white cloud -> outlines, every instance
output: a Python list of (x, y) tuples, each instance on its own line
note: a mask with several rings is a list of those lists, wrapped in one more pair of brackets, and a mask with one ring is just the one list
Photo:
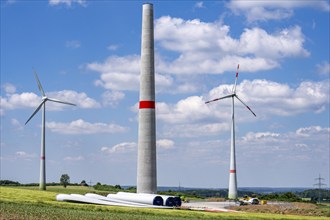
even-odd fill
[[(28, 92), (18, 94), (16, 93), (7, 93), (5, 97), (0, 97), (1, 105), (1, 110), (4, 115), (5, 110), (9, 110), (29, 108), (36, 108), (41, 102), (42, 98), (34, 93)], [(54, 92), (49, 92), (49, 98), (52, 98), (76, 104), (79, 108), (99, 108), (100, 104), (92, 98), (88, 97), (86, 93), (83, 92), (79, 93), (75, 91), (69, 90), (64, 90), (60, 91)], [(70, 106), (62, 104), (51, 102), (47, 102), (47, 110), (54, 111), (59, 111)], [(10, 91), (14, 91), (13, 89), (9, 89)], [(10, 87), (6, 87), (7, 89)]]
[(46, 122), (46, 127), (50, 129), (53, 132), (64, 134), (97, 134), (116, 133), (120, 133), (125, 132), (129, 129), (128, 128), (120, 126), (120, 125), (113, 124), (99, 123), (92, 123), (86, 122), (82, 119), (78, 119), (69, 123), (51, 122)]
[[(246, 72), (254, 72), (273, 69), (280, 66), (281, 61), (285, 58), (294, 57), (307, 57), (310, 53), (304, 47), (305, 38), (300, 27), (296, 26), (282, 29), (273, 33), (269, 33), (265, 30), (260, 28), (246, 28), (237, 39), (230, 36), (230, 27), (217, 22), (203, 22), (197, 19), (191, 20), (186, 20), (166, 16), (155, 20), (155, 39), (158, 49), (155, 58), (155, 68), (156, 72), (155, 79), (157, 92), (169, 92), (176, 93), (193, 92), (198, 91), (198, 86), (190, 81), (190, 77), (181, 78), (181, 82), (177, 80), (180, 75), (185, 74), (193, 75), (196, 74), (221, 74), (227, 71), (233, 71), (238, 63), (243, 66)], [(125, 91), (139, 91), (140, 56), (136, 55), (128, 56), (110, 56), (103, 62), (92, 62), (86, 65), (87, 69), (101, 73), (100, 78), (95, 81), (95, 85), (103, 87), (110, 90)], [(161, 54), (162, 50), (173, 51), (179, 54), (175, 57), (163, 57)], [(177, 86), (173, 86), (175, 80)]]
[(80, 41), (74, 40), (70, 41), (67, 41), (65, 45), (68, 49), (69, 48), (76, 49), (81, 47), (81, 45)]
[(329, 11), (330, 7), (329, 2), (324, 0), (315, 1), (311, 0), (299, 1), (269, 1), (265, 0), (253, 1), (245, 0), (247, 1), (240, 1), (232, 0), (225, 5), (230, 9), (236, 14), (244, 14), (247, 18), (248, 22), (263, 21), (274, 20), (278, 20), (290, 18), (294, 13), (294, 9), (302, 8), (304, 7), (315, 8), (324, 11)]
[(85, 160), (85, 157), (81, 156), (71, 157), (72, 156), (68, 156), (66, 157), (62, 160), (74, 162), (77, 161), (81, 161)]
[[(260, 120), (274, 116), (272, 115), (287, 116), (297, 115), (309, 112), (319, 113), (325, 111), (329, 104), (329, 81), (312, 82), (306, 81), (295, 87), (291, 87), (288, 85), (266, 80), (257, 79), (252, 81), (245, 80), (237, 85), (237, 95), (247, 104), (248, 104), (257, 115), (256, 119), (239, 101), (235, 100), (236, 108), (236, 121), (243, 122), (254, 120)], [(230, 129), (231, 107), (231, 103), (229, 99), (221, 100), (205, 105), (205, 101), (231, 94), (233, 85), (223, 84), (211, 90), (204, 96), (191, 96), (180, 100), (175, 103), (168, 103), (160, 102), (156, 104), (156, 109), (157, 119), (165, 123), (163, 127), (163, 135), (167, 137), (194, 137), (207, 136), (217, 134), (222, 131), (227, 131)], [(277, 133), (259, 133), (256, 137), (263, 138), (276, 138)], [(131, 110), (137, 113), (137, 104)]]
[(320, 134), (329, 135), (330, 133), (330, 128), (323, 128), (319, 126), (312, 126), (310, 127), (306, 127), (297, 129), (296, 131), (296, 135), (299, 136), (307, 137), (314, 136)]
[(201, 2), (197, 2), (194, 6), (196, 8), (205, 8), (204, 3), (205, 2), (199, 1)]
[(160, 148), (166, 149), (170, 149), (174, 148), (175, 142), (173, 140), (167, 139), (159, 139), (161, 140), (157, 140), (156, 143), (157, 147)]
[(1, 86), (4, 90), (6, 92), (4, 93), (11, 94), (12, 94), (16, 92), (16, 88), (13, 84), (7, 83), (5, 83), (5, 84)]
[(5, 110), (9, 110), (23, 108), (35, 108), (40, 104), (41, 100), (42, 99), (35, 94), (33, 93), (24, 92), (26, 93), (16, 94), (7, 94), (7, 96), (5, 97), (1, 97), (1, 108)]
[(196, 138), (204, 136), (212, 136), (217, 135), (224, 131), (229, 131), (230, 129), (230, 123), (226, 122), (222, 123), (206, 123), (208, 122), (200, 123), (188, 123), (188, 122), (185, 124), (172, 124), (169, 126), (165, 126), (164, 131), (164, 136), (169, 137), (173, 137), (192, 138)]
[(110, 148), (108, 147), (102, 147), (101, 150), (103, 152), (111, 154), (114, 153), (125, 153), (135, 151), (137, 147), (137, 144), (134, 142), (125, 142), (118, 144)]
[[(307, 81), (303, 82), (296, 88), (291, 88), (286, 84), (282, 84), (270, 81), (257, 79), (252, 81), (245, 80), (238, 85), (237, 86), (237, 95), (254, 109), (257, 111), (255, 113), (263, 116), (278, 115), (284, 116), (295, 115), (307, 112), (319, 113), (324, 111), (327, 107), (329, 103), (329, 82), (328, 80), (317, 82), (311, 82)], [(215, 88), (210, 91), (207, 98), (209, 100), (229, 94), (233, 85), (221, 85)], [(222, 101), (212, 104), (217, 108), (224, 105), (229, 105), (229, 102)]]
[(263, 29), (259, 28), (245, 29), (238, 40), (230, 36), (230, 27), (216, 22), (211, 23), (203, 22), (197, 19), (187, 21), (180, 18), (173, 18), (166, 16), (160, 18), (155, 21), (155, 38), (159, 43), (161, 47), (167, 50), (178, 52), (179, 56), (174, 60), (170, 61), (166, 60), (159, 61), (157, 67), (158, 72), (173, 74), (205, 74), (210, 73), (217, 74), (233, 70), (238, 62), (245, 67), (245, 71), (252, 72), (272, 69), (279, 66), (279, 61), (284, 58), (291, 57), (304, 57), (309, 56), (309, 52), (302, 47), (305, 39), (299, 26), (295, 26), (290, 28), (286, 28), (274, 33), (268, 33)]
[(119, 45), (111, 44), (113, 45), (110, 45), (106, 48), (111, 51), (116, 51), (119, 47)]
[(63, 4), (69, 7), (70, 7), (74, 4), (79, 4), (77, 5), (84, 6), (84, 8), (87, 4), (87, 1), (85, 0), (49, 0), (49, 4), (52, 6), (60, 5)]
[(35, 158), (37, 157), (35, 153), (30, 154), (23, 151), (19, 151), (15, 153), (16, 160), (17, 159), (21, 159), (30, 161)]
[(259, 132), (255, 133), (253, 132), (249, 132), (242, 138), (244, 142), (245, 141), (251, 141), (249, 142), (256, 141), (260, 141), (260, 140), (265, 142), (266, 141), (272, 141), (276, 140), (280, 138), (280, 134), (279, 133), (265, 132)]
[(117, 91), (107, 91), (102, 94), (103, 104), (105, 106), (109, 106), (114, 107), (118, 105), (119, 101), (125, 98), (125, 94), (121, 92)]
[[(100, 79), (95, 81), (95, 85), (99, 86), (115, 91), (138, 91), (140, 87), (140, 56), (134, 55), (122, 57), (114, 56), (109, 57), (102, 63), (94, 62), (87, 64), (86, 68), (90, 70), (95, 71), (100, 73)], [(168, 74), (164, 74), (156, 72), (155, 77), (156, 92), (179, 93), (185, 93), (187, 92), (196, 91), (196, 86), (191, 83), (183, 82), (184, 83), (176, 82), (179, 84), (174, 88), (174, 78)], [(160, 60), (156, 61), (156, 65), (157, 67), (157, 63), (162, 63), (160, 55), (158, 56)]]
[[(238, 52), (245, 54), (253, 53), (257, 57), (261, 57), (273, 59), (277, 59), (289, 57), (309, 56), (309, 52), (303, 48), (304, 38), (300, 26), (295, 26), (290, 28), (286, 28), (272, 35), (267, 33), (266, 31), (260, 28), (245, 29), (244, 33), (241, 35), (238, 47)], [(267, 48), (267, 50), (264, 49)]]
[[(99, 108), (100, 106), (100, 104), (95, 100), (87, 96), (87, 94), (83, 92), (79, 93), (75, 91), (71, 90), (64, 90), (60, 91), (47, 93), (49, 94), (49, 98), (53, 98), (72, 103), (77, 105), (78, 107), (87, 109), (90, 108)], [(55, 108), (55, 104), (51, 107)], [(60, 107), (60, 105), (56, 105), (56, 107)]]
[(98, 79), (95, 83), (97, 86), (101, 86), (107, 89), (123, 91), (123, 90), (134, 91), (139, 91), (139, 76), (140, 68), (139, 64), (140, 60), (140, 56), (134, 55), (130, 56), (123, 57), (113, 56), (109, 57), (102, 63), (92, 62), (94, 63), (87, 64), (87, 69), (95, 71), (102, 73), (99, 81)]
[[(137, 143), (133, 142), (124, 142), (119, 144), (112, 146), (114, 147), (103, 147), (101, 148), (101, 152), (108, 153), (108, 154), (121, 153), (128, 153), (133, 152), (137, 150)], [(157, 140), (157, 147), (164, 149), (173, 149), (175, 144), (174, 141), (167, 139), (159, 139), (161, 140)]]
[(198, 120), (204, 119), (210, 115), (211, 115), (211, 113), (210, 109), (206, 106), (202, 97), (198, 96), (192, 96), (185, 99), (179, 101), (178, 103), (174, 104), (168, 104), (161, 102), (156, 104), (157, 119), (165, 121), (168, 123), (176, 123), (191, 122), (189, 123), (200, 121)]
[(322, 75), (329, 75), (330, 73), (330, 63), (328, 62), (324, 62), (320, 64), (318, 64), (316, 65), (318, 72)]
[(6, 3), (7, 4), (13, 4), (17, 2), (16, 0), (7, 0)]
[(11, 118), (11, 123), (13, 126), (19, 130), (22, 130), (23, 128), (22, 124), (16, 119), (14, 117), (12, 120)]
[(329, 145), (330, 127), (310, 126), (311, 127), (299, 128), (293, 132), (282, 133), (264, 132), (249, 132), (243, 137), (237, 140), (237, 145), (240, 146), (241, 151), (244, 155), (244, 159), (260, 160), (270, 158), (276, 163), (280, 163), (286, 160), (291, 159), (297, 161), (323, 160), (327, 158), (329, 153)]

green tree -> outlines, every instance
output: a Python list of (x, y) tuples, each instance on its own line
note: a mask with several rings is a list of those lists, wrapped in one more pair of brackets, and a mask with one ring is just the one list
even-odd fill
[(62, 174), (61, 179), (60, 177), (60, 182), (64, 187), (65, 189), (66, 187), (70, 182), (70, 178), (68, 174)]
[(85, 180), (82, 180), (80, 184), (82, 186), (88, 186), (88, 185)]

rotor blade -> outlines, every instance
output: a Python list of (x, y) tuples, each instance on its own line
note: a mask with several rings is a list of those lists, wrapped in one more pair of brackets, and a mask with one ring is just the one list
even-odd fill
[(256, 114), (251, 110), (251, 108), (247, 105), (235, 94), (234, 96), (248, 109), (256, 118)]
[(238, 76), (239, 66), (239, 65), (238, 63), (236, 74), (235, 82), (232, 92), (233, 93), (235, 94), (236, 92), (236, 88)]
[(211, 102), (217, 101), (223, 99), (228, 98), (233, 96), (233, 94), (230, 94), (232, 95), (228, 95), (223, 97), (218, 98), (205, 102), (205, 104), (207, 104)]
[(70, 105), (76, 106), (76, 104), (71, 103), (63, 101), (57, 100), (58, 99), (47, 98), (47, 100), (59, 103)]
[(42, 106), (46, 101), (47, 100), (43, 100), (39, 105), (37, 108), (29, 118), (26, 122), (25, 125), (29, 122), (40, 109)]
[(41, 93), (44, 98), (46, 96), (43, 89), (37, 74), (35, 70), (34, 69), (34, 73), (38, 86), (39, 90)]

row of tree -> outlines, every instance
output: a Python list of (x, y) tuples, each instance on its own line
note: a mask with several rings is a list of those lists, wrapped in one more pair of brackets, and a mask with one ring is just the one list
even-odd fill
[[(302, 198), (310, 198), (312, 202), (321, 201), (325, 201), (330, 202), (330, 190), (322, 189), (310, 189), (302, 192), (297, 192), (293, 193), (291, 192), (275, 193), (261, 194), (257, 194), (251, 191), (238, 191), (238, 196), (241, 197), (248, 196), (253, 197), (257, 197), (264, 200), (268, 200), (287, 201), (291, 202), (302, 201)], [(190, 190), (174, 191), (170, 190), (165, 192), (159, 192), (161, 193), (177, 195), (184, 195), (187, 197), (204, 198), (217, 197), (226, 198), (228, 194), (228, 190), (224, 189), (223, 190), (201, 189), (192, 189)], [(69, 185), (74, 185), (89, 186), (84, 179), (80, 184), (75, 183), (73, 184), (70, 183), (70, 178), (68, 174), (62, 174), (60, 178), (60, 183), (51, 183), (46, 185), (63, 185), (65, 188)], [(119, 191), (123, 188), (119, 185), (114, 185), (101, 184), (99, 181), (93, 188), (100, 191)], [(36, 186), (39, 184), (21, 184), (18, 182), (7, 180), (0, 180), (0, 186)], [(127, 191), (136, 192), (136, 187), (130, 187)]]

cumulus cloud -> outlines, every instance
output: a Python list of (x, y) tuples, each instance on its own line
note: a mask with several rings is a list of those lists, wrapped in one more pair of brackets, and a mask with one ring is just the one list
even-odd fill
[(178, 103), (174, 104), (169, 104), (161, 102), (157, 104), (156, 109), (157, 107), (157, 119), (165, 121), (168, 123), (174, 123), (193, 122), (197, 122), (202, 119), (204, 119), (208, 116), (212, 114), (210, 110), (205, 104), (203, 98), (199, 96), (193, 96), (186, 98), (179, 101)]
[(116, 51), (119, 47), (119, 45), (112, 44), (108, 46), (107, 49), (111, 51)]
[[(95, 100), (87, 96), (87, 94), (83, 92), (78, 93), (78, 92), (71, 90), (63, 90), (61, 91), (48, 93), (50, 98), (53, 98), (69, 102), (76, 104), (78, 107), (87, 109), (90, 108), (99, 108), (100, 106), (100, 104)], [(51, 107), (54, 107), (55, 109), (55, 104), (54, 106)], [(57, 106), (59, 106), (60, 105), (56, 105)]]
[[(237, 63), (244, 65), (246, 71), (252, 72), (272, 69), (279, 66), (280, 60), (287, 57), (302, 57), (309, 56), (309, 53), (303, 46), (305, 39), (299, 26), (292, 27), (283, 29), (274, 33), (269, 33), (265, 30), (257, 27), (252, 29), (246, 28), (242, 33), (239, 39), (232, 38), (230, 35), (230, 27), (216, 22), (211, 23), (203, 22), (197, 19), (191, 20), (186, 20), (166, 16), (160, 18), (155, 21), (155, 38), (164, 49), (180, 53), (179, 57), (171, 61), (164, 61), (159, 64), (158, 69), (166, 73), (179, 74), (203, 74), (210, 73), (217, 74), (234, 69)], [(267, 46), (267, 50), (263, 49)]]
[(84, 8), (87, 4), (87, 1), (85, 0), (49, 0), (49, 5), (54, 6), (63, 4), (69, 7), (70, 7), (74, 4), (81, 5), (79, 6), (84, 6)]
[(23, 151), (19, 151), (15, 153), (16, 160), (17, 159), (21, 159), (25, 160), (30, 161), (38, 156), (34, 153), (30, 153), (32, 154)]
[(164, 130), (164, 136), (169, 137), (193, 138), (196, 138), (204, 136), (210, 136), (217, 135), (224, 131), (229, 131), (230, 129), (230, 123), (225, 122), (223, 123), (213, 123), (206, 122), (202, 123), (172, 124), (169, 126), (165, 126)]
[(329, 2), (325, 0), (315, 1), (311, 0), (299, 1), (268, 1), (264, 0), (256, 1), (242, 1), (232, 0), (225, 5), (237, 15), (242, 14), (247, 17), (248, 22), (263, 21), (274, 20), (278, 20), (290, 18), (294, 13), (294, 9), (306, 7), (318, 9), (322, 11), (329, 11), (330, 7)]
[(328, 75), (329, 77), (330, 71), (330, 63), (328, 62), (324, 62), (320, 64), (318, 64), (316, 65), (318, 72), (322, 75)]
[[(10, 110), (28, 108), (36, 108), (41, 102), (42, 98), (34, 93), (28, 92), (24, 92), (19, 94), (17, 93), (7, 93), (5, 97), (0, 97), (1, 101), (1, 109), (4, 113), (6, 110)], [(61, 90), (63, 91), (52, 92), (48, 93), (50, 98), (58, 99), (59, 100), (69, 102), (76, 104), (79, 108), (96, 108), (101, 107), (99, 103), (93, 99), (87, 96), (87, 94), (83, 92), (79, 93), (75, 91), (69, 90)], [(62, 110), (70, 106), (52, 102), (47, 102), (47, 110), (54, 111)]]
[[(128, 153), (133, 152), (137, 150), (137, 143), (133, 142), (124, 142), (119, 144), (112, 146), (114, 147), (102, 147), (100, 151), (108, 154), (123, 153)], [(173, 149), (175, 144), (174, 141), (167, 139), (161, 139), (156, 142), (158, 148), (167, 149)]]
[(238, 140), (237, 143), (241, 148), (245, 158), (251, 158), (258, 159), (272, 157), (275, 162), (290, 159), (297, 161), (303, 161), (315, 159), (326, 159), (329, 152), (329, 147), (330, 127), (312, 126), (309, 127), (299, 128), (295, 131), (290, 131), (286, 133), (260, 132), (250, 132)]
[(110, 148), (111, 147), (102, 147), (101, 150), (102, 152), (110, 154), (117, 153), (125, 153), (135, 151), (137, 147), (137, 144), (134, 142), (125, 142), (118, 144)]
[(85, 160), (85, 157), (81, 156), (71, 157), (72, 156), (68, 156), (66, 157), (62, 160), (73, 162), (77, 161), (81, 161)]
[[(237, 94), (244, 102), (250, 106), (257, 115), (256, 119), (241, 103), (236, 100), (235, 113), (240, 116), (235, 118), (238, 122), (243, 122), (268, 118), (274, 115), (285, 116), (290, 116), (297, 115), (308, 112), (319, 113), (325, 111), (329, 103), (329, 81), (327, 80), (316, 82), (305, 81), (296, 87), (291, 87), (288, 85), (266, 80), (257, 79), (252, 81), (246, 80), (237, 85)], [(227, 131), (230, 129), (231, 107), (231, 103), (229, 99), (220, 100), (206, 105), (205, 101), (225, 96), (232, 93), (233, 84), (224, 84), (210, 90), (205, 96), (191, 96), (180, 100), (175, 103), (167, 103), (161, 102), (157, 103), (156, 108), (157, 120), (165, 122), (163, 135), (167, 137), (197, 137), (217, 134), (222, 131)], [(256, 136), (262, 138), (277, 138), (276, 133), (261, 133)], [(137, 105), (131, 110), (137, 112)]]
[[(325, 110), (329, 103), (329, 81), (327, 80), (317, 82), (305, 81), (301, 83), (297, 88), (293, 88), (288, 85), (266, 80), (261, 80), (257, 79), (252, 81), (244, 80), (237, 87), (237, 92), (238, 96), (248, 103), (255, 109), (262, 108), (261, 115), (265, 116), (276, 115), (287, 116), (292, 115), (296, 115), (307, 112), (321, 113)], [(233, 85), (221, 85), (209, 91), (208, 99), (211, 99), (227, 95), (231, 89)], [(222, 106), (230, 103), (223, 101), (214, 103), (213, 105), (218, 108)]]
[(140, 60), (140, 57), (136, 55), (122, 57), (114, 56), (108, 57), (103, 63), (93, 62), (86, 65), (87, 69), (102, 73), (100, 79), (95, 82), (95, 85), (103, 87), (107, 89), (123, 91), (123, 90), (130, 91), (138, 91), (139, 87), (139, 76), (140, 68), (139, 64)]
[(20, 130), (24, 129), (23, 128), (22, 124), (16, 119), (15, 118), (11, 119), (11, 121), (12, 127), (13, 125), (16, 129)]
[[(138, 91), (140, 86), (140, 56), (133, 55), (124, 57), (112, 56), (107, 58), (103, 63), (95, 62), (90, 63), (86, 65), (86, 68), (90, 70), (95, 71), (100, 73), (100, 78), (93, 83), (97, 86), (100, 86), (106, 89), (117, 91)], [(196, 91), (196, 87), (193, 83), (183, 82), (177, 81), (178, 86), (174, 87), (174, 78), (168, 74), (164, 74), (156, 72), (155, 75), (156, 92), (164, 92), (173, 93), (171, 92), (184, 93), (194, 91)], [(162, 63), (162, 60), (156, 61), (156, 67), (158, 63)], [(157, 66), (155, 71), (158, 71)]]
[(175, 142), (173, 140), (167, 139), (159, 139), (161, 140), (157, 140), (156, 143), (157, 147), (160, 148), (166, 149), (170, 149), (174, 148)]
[[(155, 68), (156, 72), (155, 77), (157, 92), (171, 92), (175, 93), (194, 92), (198, 90), (198, 86), (190, 81), (190, 77), (181, 78), (178, 80), (179, 76), (187, 74), (191, 76), (202, 74), (221, 74), (227, 71), (233, 71), (239, 62), (246, 72), (254, 72), (273, 69), (279, 67), (283, 58), (298, 57), (306, 57), (310, 55), (310, 52), (304, 48), (305, 37), (300, 27), (296, 26), (281, 29), (273, 33), (270, 33), (263, 29), (258, 27), (245, 29), (238, 38), (233, 38), (230, 34), (230, 27), (217, 22), (203, 22), (199, 19), (189, 20), (167, 16), (163, 16), (155, 20), (155, 38), (157, 50), (155, 57)], [(95, 85), (103, 87), (108, 90), (127, 91), (136, 91), (139, 89), (140, 55), (130, 55), (128, 56), (110, 56), (102, 62), (92, 62), (87, 64), (86, 68), (100, 73), (100, 78), (95, 81)], [(176, 56), (168, 57), (163, 56), (163, 51), (170, 51), (175, 52)], [(174, 81), (177, 83), (174, 88)]]
[(81, 47), (81, 45), (80, 41), (76, 40), (71, 40), (73, 41), (67, 41), (65, 45), (67, 48), (77, 49), (77, 48)]
[(64, 134), (97, 134), (116, 133), (120, 133), (128, 131), (128, 128), (115, 124), (97, 123), (93, 123), (87, 122), (81, 119), (79, 119), (69, 123), (53, 122), (48, 122), (46, 123), (46, 127), (50, 129), (53, 132)]
[(297, 137), (298, 136), (308, 137), (322, 134), (325, 135), (329, 135), (330, 133), (330, 128), (323, 128), (320, 126), (309, 126), (311, 127), (306, 127), (297, 129), (295, 133), (296, 133)]
[(280, 139), (280, 135), (279, 133), (267, 132), (259, 132), (255, 133), (253, 132), (249, 132), (241, 139), (244, 141), (262, 141), (273, 141), (278, 139), (279, 137)]
[(199, 1), (201, 2), (197, 2), (194, 6), (194, 8), (205, 8), (204, 3), (205, 2)]
[(114, 107), (118, 105), (119, 101), (125, 98), (125, 94), (123, 92), (115, 91), (107, 91), (102, 94), (103, 104), (105, 106), (109, 106)]
[(25, 92), (24, 93), (18, 94), (7, 94), (7, 96), (5, 97), (1, 97), (1, 108), (4, 110), (8, 110), (24, 108), (34, 108), (38, 106), (40, 104), (41, 98), (36, 95), (37, 94)]
[[(280, 31), (273, 34), (269, 34), (264, 30), (260, 28), (245, 29), (244, 33), (241, 35), (238, 47), (240, 53), (246, 54), (251, 53), (258, 57), (263, 57), (273, 59), (278, 59), (282, 58), (289, 57), (309, 56), (309, 52), (303, 48), (304, 36), (299, 26), (295, 26), (290, 28), (286, 28)], [(266, 50), (263, 48), (269, 48)]]
[(16, 88), (13, 84), (9, 83), (5, 83), (5, 84), (1, 86), (1, 87), (4, 89), (5, 93), (10, 94), (12, 94), (16, 92)]

